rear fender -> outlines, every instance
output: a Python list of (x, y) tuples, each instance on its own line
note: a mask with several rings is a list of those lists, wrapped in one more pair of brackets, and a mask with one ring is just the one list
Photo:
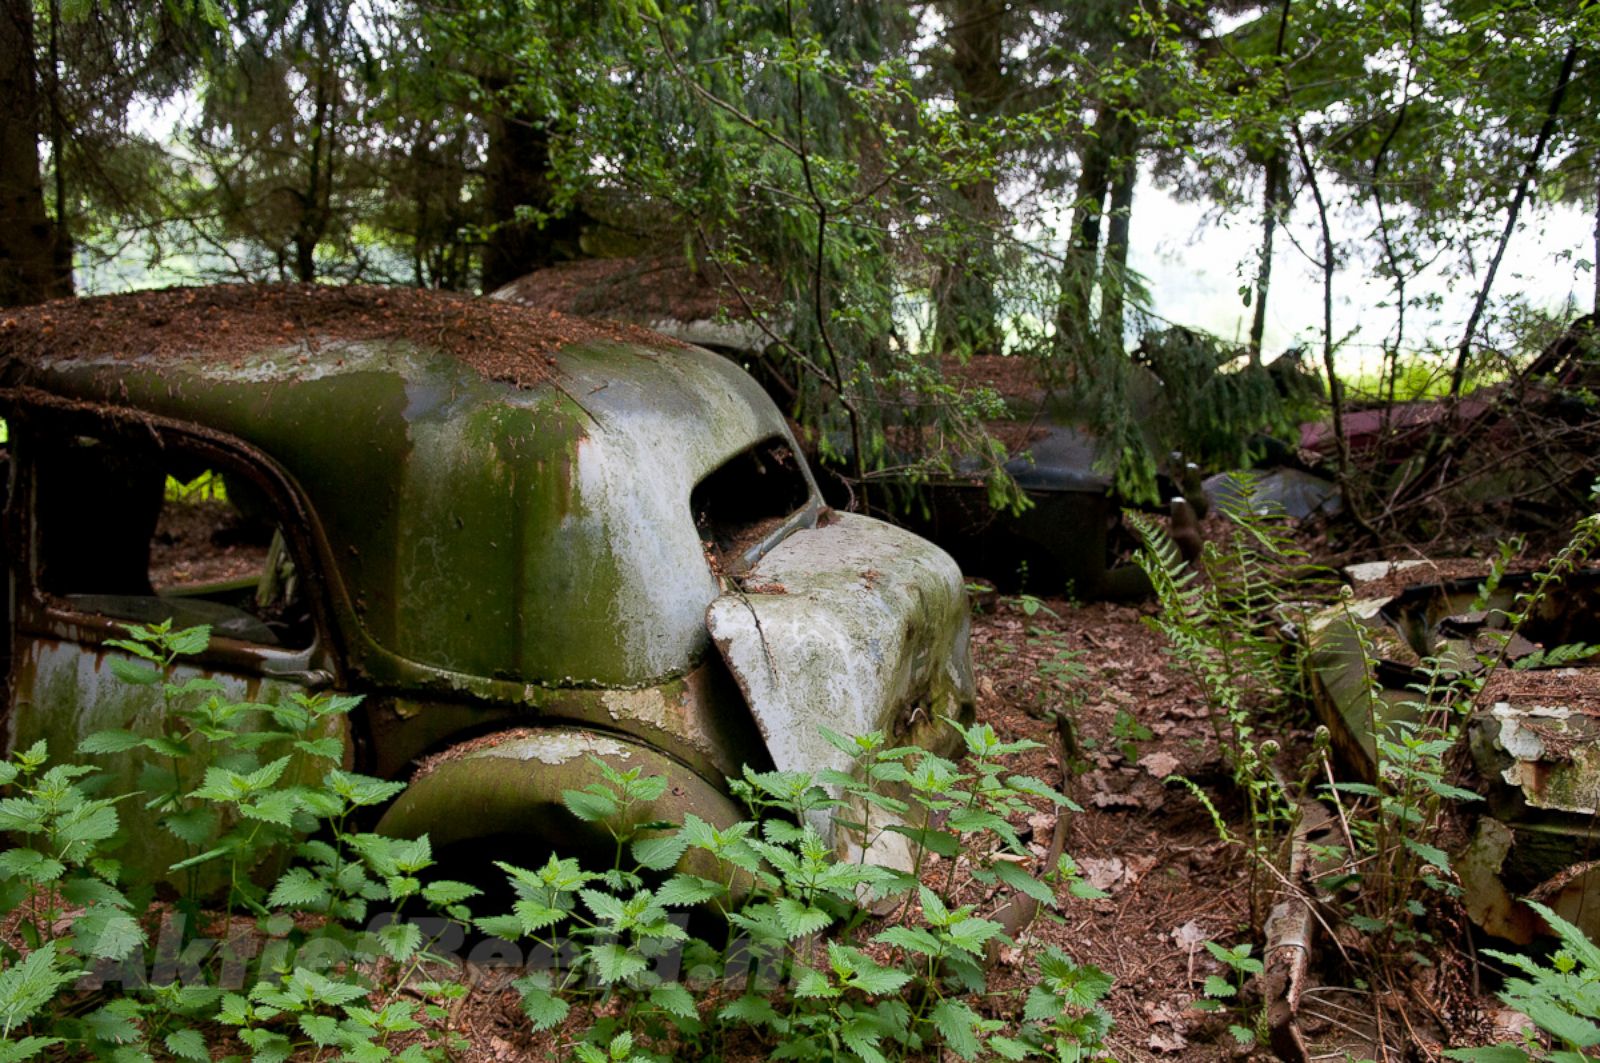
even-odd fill
[[(568, 855), (590, 850), (609, 853), (614, 843), (604, 825), (582, 822), (567, 809), (562, 798), (564, 790), (578, 790), (603, 779), (597, 760), (620, 772), (638, 768), (643, 776), (664, 776), (668, 784), (661, 798), (634, 808), (630, 824), (661, 821), (679, 823), (691, 812), (722, 830), (742, 818), (741, 809), (722, 791), (662, 752), (623, 736), (576, 728), (549, 728), (531, 734), (521, 731), (467, 741), (447, 751), (419, 775), (382, 818), (376, 830), (388, 836), (412, 838), (427, 834), (436, 850), (481, 839), (512, 836), (533, 849), (545, 848)], [(686, 854), (679, 868), (698, 874), (714, 874), (718, 869), (707, 853), (696, 850)]]

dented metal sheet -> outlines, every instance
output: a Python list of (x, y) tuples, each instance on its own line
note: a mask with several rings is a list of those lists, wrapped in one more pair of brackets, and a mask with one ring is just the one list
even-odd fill
[(819, 725), (847, 735), (882, 730), (898, 742), (950, 748), (956, 733), (941, 718), (970, 718), (975, 695), (968, 646), (969, 619), (962, 576), (950, 557), (918, 536), (868, 517), (843, 513), (827, 526), (795, 534), (765, 557), (748, 575), (749, 592), (722, 595), (709, 608), (706, 620), (714, 641), (746, 695), (776, 768), (795, 771), (848, 770), (850, 759), (820, 736)]
[(1545, 705), (1498, 702), (1490, 708), (1490, 721), (1484, 721), (1495, 746), (1512, 760), (1500, 774), (1505, 782), (1518, 788), (1529, 806), (1591, 816), (1600, 813), (1600, 720), (1558, 704)]

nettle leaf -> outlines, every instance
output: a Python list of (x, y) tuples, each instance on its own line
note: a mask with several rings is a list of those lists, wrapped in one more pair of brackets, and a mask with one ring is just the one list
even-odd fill
[(84, 1017), (84, 1026), (93, 1039), (112, 1044), (130, 1044), (142, 1039), (142, 1031), (138, 1023), (141, 1012), (140, 1006), (133, 1000), (124, 998), (109, 1003)]
[(163, 1043), (174, 1056), (183, 1059), (210, 1062), (211, 1056), (203, 1036), (199, 1031), (192, 1029), (183, 1029), (168, 1034)]
[(886, 831), (903, 835), (928, 851), (948, 859), (953, 859), (960, 853), (961, 847), (960, 837), (948, 831), (928, 828), (914, 828), (896, 824), (885, 826)]
[(745, 995), (734, 1000), (723, 1006), (717, 1013), (719, 1019), (744, 1023), (752, 1026), (776, 1028), (784, 1022), (767, 996)]
[(340, 1040), (339, 1022), (331, 1016), (306, 1014), (299, 1017), (299, 1027), (317, 1046), (328, 1047), (338, 1044)]
[(16, 1041), (0, 1041), (0, 1063), (21, 1063), (56, 1045), (63, 1043), (62, 1038), (29, 1036)]
[(112, 657), (109, 661), (110, 670), (119, 680), (133, 685), (148, 686), (156, 684), (162, 679), (163, 673), (157, 668), (118, 657)]
[(635, 839), (631, 844), (632, 857), (641, 867), (656, 871), (664, 871), (673, 869), (688, 846), (688, 839), (679, 832)]
[(656, 904), (666, 907), (673, 907), (697, 905), (726, 893), (726, 887), (719, 883), (694, 875), (680, 873), (667, 880), (655, 893)]
[(519, 934), (531, 935), (542, 929), (560, 923), (569, 913), (561, 909), (530, 899), (522, 899), (513, 904), (513, 924), (518, 928)]
[(55, 943), (47, 942), (34, 950), (0, 974), (0, 1029), (8, 1032), (26, 1022), (52, 999), (61, 986), (77, 978), (77, 971), (59, 969)]
[(145, 738), (131, 731), (123, 730), (108, 730), (93, 733), (85, 737), (78, 746), (78, 752), (85, 754), (106, 754), (124, 752), (145, 746)]
[(192, 845), (204, 845), (216, 836), (222, 827), (222, 813), (213, 805), (201, 805), (183, 812), (174, 812), (162, 817), (162, 826), (175, 837)]
[(948, 1048), (963, 1059), (974, 1059), (981, 1048), (977, 1033), (981, 1019), (971, 1007), (961, 1002), (945, 999), (936, 1004), (929, 1017)]
[(397, 962), (403, 962), (414, 954), (422, 942), (422, 930), (413, 922), (396, 920), (387, 924), (377, 931), (377, 937), (381, 946), (388, 955)]
[(926, 929), (919, 927), (896, 926), (887, 929), (875, 936), (873, 940), (895, 946), (920, 955), (937, 957), (945, 951), (938, 939)]
[(509, 915), (476, 918), (473, 922), (481, 932), (504, 941), (515, 942), (523, 936), (522, 924), (517, 917)]
[(80, 948), (87, 956), (116, 960), (123, 959), (144, 943), (145, 935), (135, 918), (120, 907), (104, 904), (93, 904), (72, 922), (73, 934)]
[(437, 880), (424, 887), (421, 894), (430, 904), (443, 906), (456, 904), (480, 895), (482, 891), (475, 886), (452, 880)]
[(0, 880), (18, 878), (28, 882), (41, 883), (51, 882), (60, 877), (66, 870), (65, 865), (35, 850), (17, 848), (0, 853)]
[(42, 830), (50, 813), (43, 803), (29, 798), (13, 797), (0, 800), (0, 831), (24, 834), (36, 833)]
[(207, 625), (198, 625), (170, 633), (166, 638), (166, 647), (170, 653), (182, 656), (188, 656), (202, 653), (209, 644), (211, 637), (211, 627)]
[(313, 874), (309, 869), (302, 867), (293, 867), (282, 876), (272, 890), (267, 903), (273, 907), (300, 908), (315, 908), (325, 905), (330, 896), (327, 884)]
[(548, 973), (541, 973), (517, 980), (511, 984), (521, 993), (522, 1009), (530, 1020), (535, 1031), (548, 1030), (558, 1025), (568, 1016), (570, 1005), (550, 988)]
[(1443, 850), (1410, 837), (1403, 835), (1401, 840), (1407, 848), (1427, 863), (1442, 870), (1448, 870), (1450, 866), (1449, 857)]
[(648, 969), (648, 962), (645, 957), (619, 944), (612, 943), (593, 947), (587, 950), (587, 956), (593, 964), (602, 984), (609, 985), (624, 981)]
[(792, 898), (785, 897), (778, 900), (775, 905), (780, 924), (789, 940), (793, 940), (820, 931), (832, 923), (832, 918), (827, 912), (806, 905)]
[(1217, 975), (1213, 974), (1207, 976), (1204, 984), (1203, 991), (1206, 996), (1215, 999), (1225, 999), (1234, 997), (1237, 991), (1235, 987), (1225, 979)]
[(67, 879), (61, 886), (62, 897), (70, 903), (85, 907), (94, 904), (110, 905), (125, 909), (130, 907), (131, 903), (123, 893), (101, 878), (80, 875)]
[(680, 984), (674, 982), (663, 984), (652, 989), (649, 995), (650, 1002), (664, 1011), (679, 1018), (693, 1019), (698, 1017), (694, 999), (688, 990)]
[(611, 795), (602, 791), (598, 793), (593, 791), (600, 788), (596, 786), (590, 789), (580, 790), (564, 790), (562, 796), (564, 804), (573, 815), (586, 822), (601, 823), (620, 812), (620, 807)]
[(1047, 906), (1054, 907), (1058, 903), (1053, 889), (1049, 886), (1015, 864), (1005, 860), (996, 860), (990, 868), (1002, 882), (1021, 893)]

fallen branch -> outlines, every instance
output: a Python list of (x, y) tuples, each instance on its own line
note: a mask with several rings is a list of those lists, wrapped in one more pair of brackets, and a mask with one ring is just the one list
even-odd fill
[(1289, 866), (1280, 900), (1271, 908), (1265, 923), (1264, 973), (1261, 980), (1262, 994), (1267, 1010), (1270, 1045), (1278, 1058), (1293, 1063), (1309, 1063), (1310, 1055), (1298, 1025), (1299, 1007), (1314, 946), (1315, 920), (1312, 885), (1309, 879), (1310, 847), (1334, 831), (1334, 822), (1325, 807), (1315, 800), (1302, 797), (1297, 800), (1300, 815), (1291, 839)]

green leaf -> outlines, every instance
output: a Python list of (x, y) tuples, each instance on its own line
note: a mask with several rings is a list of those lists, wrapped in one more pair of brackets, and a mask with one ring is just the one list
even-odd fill
[(1235, 987), (1225, 979), (1217, 975), (1213, 974), (1207, 976), (1204, 984), (1203, 991), (1206, 996), (1215, 999), (1225, 999), (1233, 997), (1237, 991)]
[(144, 943), (144, 933), (133, 916), (119, 907), (103, 904), (93, 904), (72, 922), (73, 934), (81, 950), (88, 956), (116, 960), (123, 959)]
[(587, 954), (592, 963), (602, 984), (609, 985), (624, 981), (646, 970), (649, 965), (645, 957), (619, 944), (612, 943), (593, 947), (587, 950)]
[(174, 1056), (184, 1059), (209, 1062), (211, 1057), (203, 1035), (195, 1029), (182, 1029), (168, 1034), (163, 1043)]
[(93, 733), (85, 737), (78, 746), (78, 752), (86, 754), (104, 754), (125, 752), (137, 748), (143, 747), (145, 743), (144, 737), (127, 730), (108, 730)]
[(513, 984), (520, 992), (522, 1008), (530, 1020), (535, 1031), (547, 1030), (559, 1025), (566, 1017), (570, 1009), (568, 1003), (549, 989), (548, 974), (542, 974), (516, 980)]
[(53, 881), (64, 873), (66, 867), (61, 862), (47, 857), (35, 850), (17, 848), (0, 853), (0, 880), (18, 878), (28, 882), (41, 883)]
[(482, 891), (475, 886), (452, 880), (437, 880), (426, 885), (422, 891), (423, 898), (431, 904), (441, 906), (456, 904), (480, 895)]
[(635, 839), (630, 846), (634, 860), (642, 867), (657, 871), (665, 871), (674, 868), (688, 845), (688, 839), (679, 832), (675, 831), (669, 834)]
[(316, 877), (308, 868), (294, 867), (281, 876), (266, 902), (272, 907), (293, 908), (318, 908), (325, 905), (330, 896), (327, 884)]
[(209, 644), (211, 636), (211, 627), (207, 625), (199, 625), (171, 633), (167, 638), (167, 647), (170, 653), (182, 656), (190, 656), (203, 652)]
[(59, 969), (55, 943), (47, 942), (34, 950), (0, 974), (0, 1035), (9, 1036), (11, 1031), (26, 1022), (54, 997), (59, 988), (77, 977), (77, 971)]
[(1424, 843), (1406, 835), (1402, 835), (1401, 840), (1406, 847), (1427, 863), (1442, 870), (1448, 871), (1450, 867), (1449, 857), (1444, 851), (1434, 846)]
[(927, 850), (947, 859), (954, 859), (961, 852), (961, 842), (959, 837), (951, 832), (928, 828), (914, 828), (896, 824), (891, 824), (885, 827), (886, 831), (903, 835)]
[(1443, 1054), (1447, 1059), (1463, 1061), (1467, 1063), (1530, 1063), (1530, 1058), (1526, 1052), (1510, 1045), (1503, 1044), (1489, 1047), (1448, 1049)]
[(402, 962), (410, 958), (420, 946), (422, 941), (422, 931), (416, 924), (408, 921), (396, 920), (381, 927), (377, 932), (377, 937), (381, 946), (388, 955), (397, 962)]
[(666, 881), (655, 893), (656, 904), (666, 907), (673, 907), (697, 905), (725, 894), (727, 888), (720, 883), (685, 873), (678, 873)]
[(793, 940), (822, 930), (832, 922), (832, 918), (827, 912), (803, 904), (793, 898), (785, 897), (779, 899), (775, 905), (780, 924), (789, 940)]
[(154, 685), (160, 681), (163, 673), (158, 669), (145, 664), (141, 664), (119, 657), (111, 657), (108, 662), (112, 672), (119, 680), (133, 685), (146, 686)]
[(585, 790), (575, 790), (569, 789), (563, 791), (563, 803), (574, 816), (586, 822), (601, 823), (619, 812), (619, 807), (613, 798), (605, 794), (598, 794)]
[(933, 1008), (929, 1017), (943, 1039), (946, 1046), (961, 1058), (969, 1060), (975, 1058), (980, 1048), (977, 1032), (980, 1020), (975, 1011), (964, 1003), (944, 998)]
[(767, 996), (745, 995), (734, 1000), (723, 1006), (717, 1013), (719, 1019), (760, 1027), (777, 1028), (783, 1021)]
[(1017, 865), (1005, 860), (995, 860), (990, 868), (1002, 882), (1021, 893), (1045, 905), (1054, 907), (1057, 903), (1054, 891), (1049, 885), (1040, 881)]
[(649, 996), (650, 1002), (669, 1014), (682, 1018), (696, 1018), (698, 1014), (693, 997), (685, 987), (674, 982), (660, 985), (651, 990)]
[(61, 1038), (28, 1036), (17, 1041), (0, 1041), (0, 1063), (19, 1063), (32, 1058), (47, 1049), (64, 1042)]

